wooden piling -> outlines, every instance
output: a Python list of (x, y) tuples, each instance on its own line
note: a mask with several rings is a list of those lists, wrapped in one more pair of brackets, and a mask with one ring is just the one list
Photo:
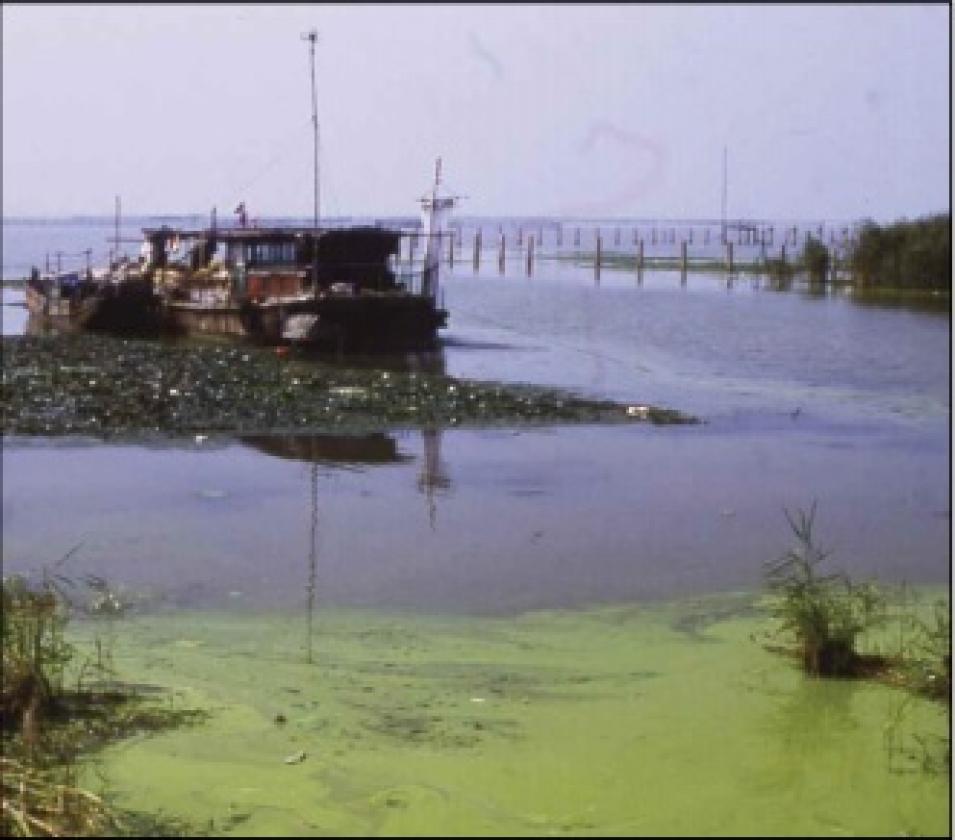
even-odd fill
[(599, 283), (600, 278), (601, 260), (602, 244), (601, 235), (598, 228), (596, 235), (595, 250), (595, 261), (594, 265), (595, 277), (595, 282)]
[(726, 244), (726, 267), (727, 271), (732, 272), (733, 270), (733, 244), (730, 240)]
[(517, 242), (517, 246), (520, 247), (523, 245), (523, 231), (521, 226), (518, 227)]
[(503, 231), (500, 233), (499, 254), (498, 260), (499, 264), (499, 273), (504, 276), (505, 270), (506, 244), (506, 237)]
[(453, 270), (454, 264), (454, 258), (455, 242), (454, 233), (452, 232), (449, 238), (448, 261), (449, 269)]
[(473, 261), (473, 269), (476, 274), (479, 270), (480, 266), (481, 244), (481, 240), (482, 236), (480, 227), (478, 228), (474, 236)]
[(620, 246), (621, 242), (621, 233), (619, 227), (615, 229), (614, 236), (614, 246)]
[(687, 251), (687, 242), (683, 239), (680, 244), (681, 244), (681, 285), (686, 285), (687, 279), (687, 270), (688, 266)]
[(576, 227), (574, 237), (574, 246), (579, 248), (580, 244), (580, 229)]
[(638, 285), (642, 285), (643, 279), (644, 257), (644, 243), (642, 239), (639, 239), (638, 244), (636, 258), (637, 279)]
[(534, 245), (534, 236), (531, 234), (528, 238), (526, 256), (526, 273), (528, 277), (531, 277), (533, 273)]

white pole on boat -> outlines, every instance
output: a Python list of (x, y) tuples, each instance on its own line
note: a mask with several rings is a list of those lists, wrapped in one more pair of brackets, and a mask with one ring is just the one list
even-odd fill
[(115, 198), (115, 234), (114, 245), (117, 258), (119, 258), (120, 240), (121, 201), (120, 197), (118, 194)]

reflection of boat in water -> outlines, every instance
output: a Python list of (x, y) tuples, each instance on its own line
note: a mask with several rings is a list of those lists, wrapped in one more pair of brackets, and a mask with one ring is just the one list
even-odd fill
[(364, 435), (266, 435), (244, 436), (238, 438), (242, 443), (266, 454), (281, 458), (308, 462), (354, 464), (377, 464), (400, 463), (414, 460), (413, 456), (400, 452), (395, 439), (383, 433), (373, 433)]

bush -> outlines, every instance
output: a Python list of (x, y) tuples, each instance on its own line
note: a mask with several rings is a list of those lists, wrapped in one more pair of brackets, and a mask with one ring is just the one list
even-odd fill
[(798, 548), (785, 553), (781, 559), (768, 565), (766, 572), (770, 588), (778, 597), (773, 613), (781, 620), (781, 630), (790, 632), (795, 639), (805, 671), (813, 676), (855, 676), (872, 666), (874, 658), (861, 655), (856, 648), (858, 636), (883, 618), (885, 605), (882, 595), (872, 585), (855, 585), (842, 573), (822, 574), (820, 568), (830, 555), (815, 546), (812, 533), (815, 511), (814, 503), (809, 513), (800, 511), (796, 518), (785, 512), (787, 520), (798, 541)]
[(802, 259), (803, 268), (808, 272), (811, 281), (815, 283), (821, 283), (825, 282), (830, 265), (830, 255), (824, 244), (814, 238), (809, 238), (804, 248)]
[(854, 243), (850, 257), (850, 265), (855, 282), (866, 286), (899, 289), (951, 289), (951, 222), (949, 214), (939, 214), (912, 221), (905, 220), (883, 227), (870, 220), (864, 223)]

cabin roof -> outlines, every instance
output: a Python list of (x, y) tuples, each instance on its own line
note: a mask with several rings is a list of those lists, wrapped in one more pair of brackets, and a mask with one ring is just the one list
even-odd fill
[[(291, 227), (293, 226), (235, 228), (231, 227), (191, 229), (162, 226), (162, 227), (143, 228), (144, 237), (149, 238), (157, 236), (182, 239), (208, 239), (212, 237), (219, 241), (242, 242), (285, 241), (296, 239), (309, 239), (315, 236), (315, 227)], [(391, 228), (366, 225), (366, 226), (318, 228), (318, 238), (332, 238), (378, 234), (384, 237), (396, 236), (400, 232)]]

